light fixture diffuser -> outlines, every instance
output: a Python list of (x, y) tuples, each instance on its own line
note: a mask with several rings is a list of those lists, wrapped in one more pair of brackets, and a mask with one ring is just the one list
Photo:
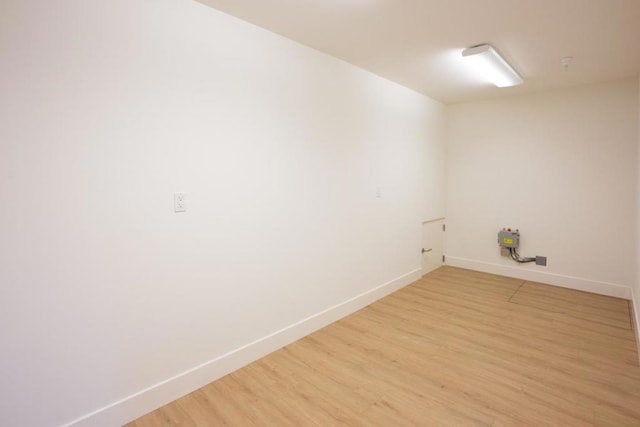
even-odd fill
[(489, 44), (483, 44), (475, 46), (469, 47), (462, 52), (462, 56), (466, 58), (471, 62), (478, 72), (498, 87), (508, 87), (518, 85), (523, 83), (523, 79), (507, 61)]

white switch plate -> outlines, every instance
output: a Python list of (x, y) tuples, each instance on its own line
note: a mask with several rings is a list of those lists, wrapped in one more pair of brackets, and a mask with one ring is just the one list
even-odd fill
[(175, 194), (174, 192), (174, 211), (177, 212), (186, 212), (186, 197), (185, 193), (180, 192), (176, 192)]

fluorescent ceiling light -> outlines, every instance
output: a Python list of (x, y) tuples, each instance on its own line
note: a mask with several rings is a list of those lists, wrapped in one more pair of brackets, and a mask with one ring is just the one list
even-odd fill
[(466, 49), (462, 52), (462, 56), (472, 63), (475, 69), (483, 76), (498, 87), (506, 87), (518, 85), (523, 83), (523, 79), (505, 59), (500, 56), (496, 50), (491, 46), (486, 43), (481, 45), (473, 46)]

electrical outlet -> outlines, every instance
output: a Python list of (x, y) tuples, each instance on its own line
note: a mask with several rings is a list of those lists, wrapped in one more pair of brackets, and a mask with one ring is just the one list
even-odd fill
[(547, 264), (547, 257), (545, 256), (537, 256), (536, 255), (535, 260), (536, 265), (546, 266)]
[(180, 192), (176, 192), (175, 194), (174, 192), (174, 211), (177, 212), (186, 212), (186, 197), (185, 193)]

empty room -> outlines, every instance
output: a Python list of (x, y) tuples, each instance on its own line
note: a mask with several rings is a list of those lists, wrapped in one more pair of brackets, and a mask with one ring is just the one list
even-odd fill
[(0, 427), (297, 426), (640, 426), (640, 258), (640, 0), (323, 0), (0, 0)]

